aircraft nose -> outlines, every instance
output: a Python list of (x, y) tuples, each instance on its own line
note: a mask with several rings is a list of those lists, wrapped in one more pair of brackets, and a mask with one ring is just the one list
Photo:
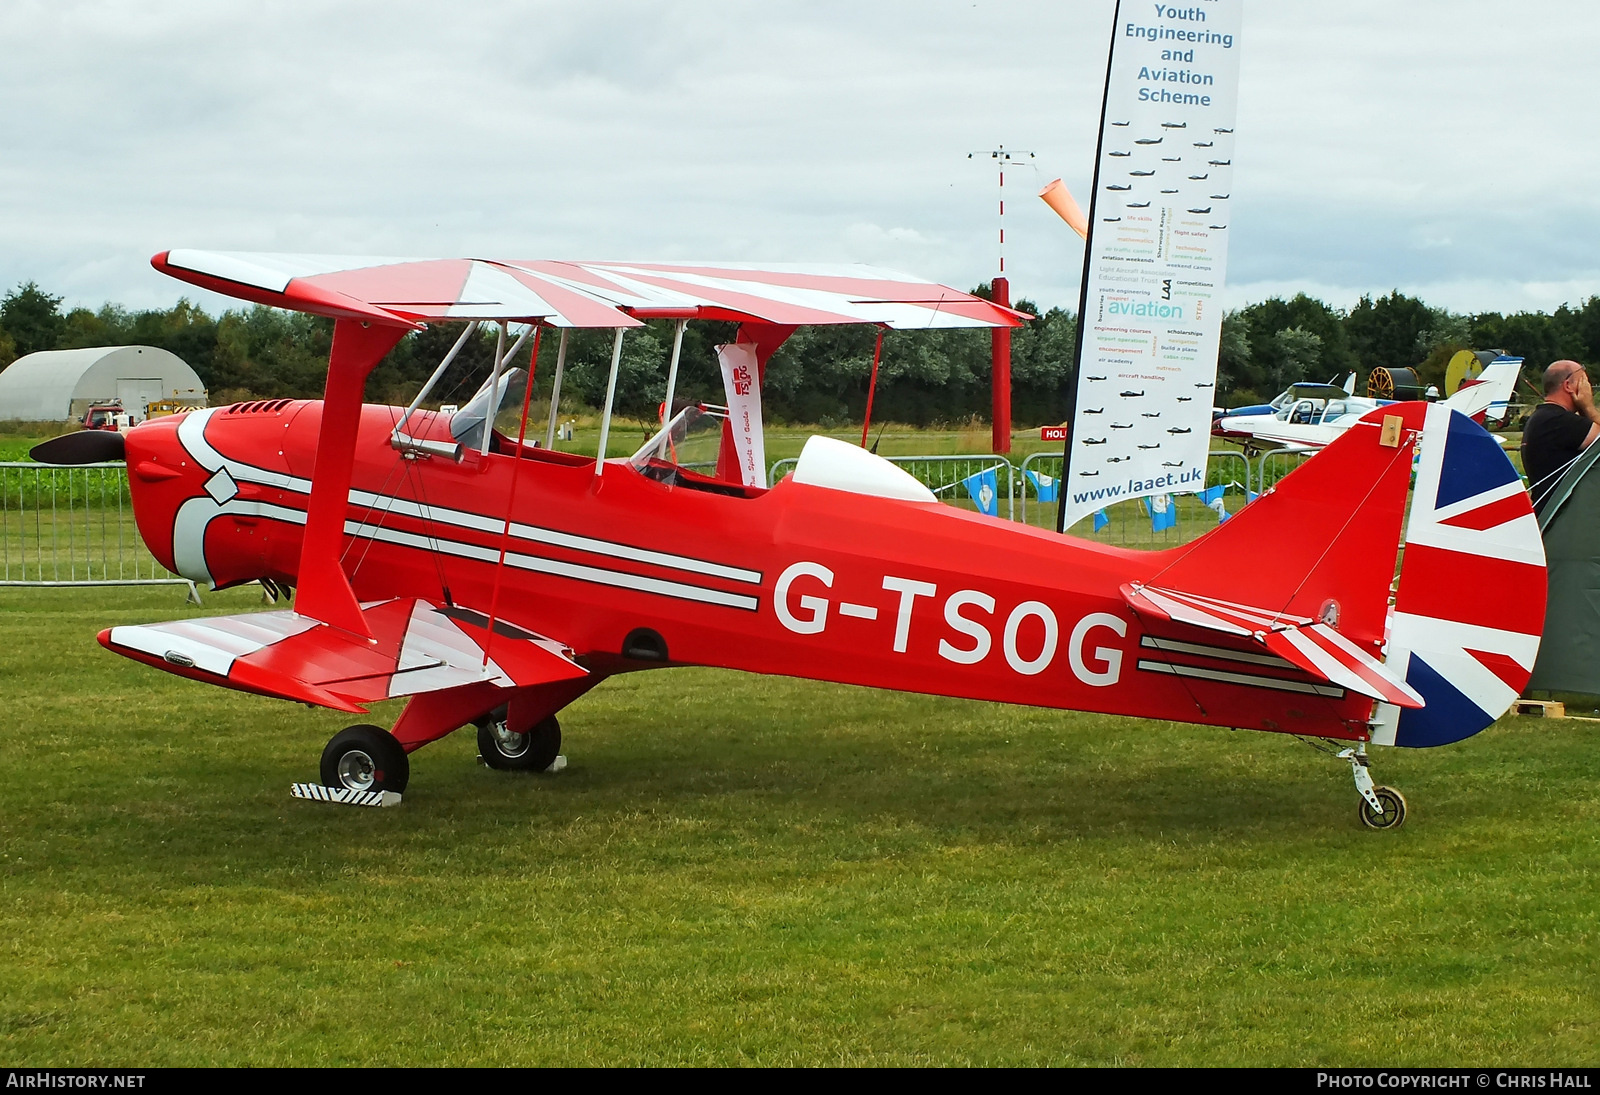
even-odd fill
[(129, 488), (135, 520), (142, 538), (156, 560), (170, 572), (181, 572), (174, 559), (174, 530), (177, 514), (186, 500), (204, 494), (206, 471), (187, 453), (178, 435), (178, 424), (183, 415), (172, 415), (142, 423), (125, 434), (124, 441)]

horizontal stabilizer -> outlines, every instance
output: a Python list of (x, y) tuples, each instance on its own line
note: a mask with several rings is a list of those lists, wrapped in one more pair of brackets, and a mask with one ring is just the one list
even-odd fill
[(1182, 624), (1244, 639), (1315, 677), (1351, 691), (1400, 707), (1415, 708), (1425, 705), (1421, 696), (1372, 656), (1326, 624), (1304, 617), (1187, 593), (1177, 590), (1131, 583), (1120, 587), (1126, 603), (1142, 616)]
[(1295, 626), (1268, 633), (1264, 641), (1267, 649), (1310, 673), (1349, 690), (1404, 708), (1421, 708), (1425, 702), (1421, 696), (1380, 662), (1325, 624), (1318, 623), (1307, 627)]
[(108, 649), (168, 671), (249, 692), (360, 713), (365, 703), (482, 683), (508, 688), (524, 687), (586, 676), (563, 644), (503, 621), (495, 620), (491, 641), (487, 615), (457, 606), (439, 607), (420, 599), (396, 599), (361, 606), (362, 617), (374, 636), (373, 642), (290, 611), (265, 612), (116, 627), (101, 633), (100, 642)]

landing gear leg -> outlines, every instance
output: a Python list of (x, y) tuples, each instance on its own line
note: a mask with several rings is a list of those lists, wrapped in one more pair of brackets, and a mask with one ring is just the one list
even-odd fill
[(1382, 830), (1399, 828), (1404, 822), (1407, 811), (1406, 801), (1399, 791), (1391, 787), (1375, 785), (1369, 770), (1369, 760), (1364, 744), (1353, 748), (1347, 748), (1337, 753), (1337, 757), (1349, 761), (1357, 790), (1362, 800), (1357, 807), (1361, 822), (1369, 828)]

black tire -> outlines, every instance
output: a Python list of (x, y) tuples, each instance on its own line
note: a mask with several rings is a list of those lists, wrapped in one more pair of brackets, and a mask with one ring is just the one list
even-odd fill
[(1382, 814), (1376, 813), (1363, 797), (1359, 803), (1359, 815), (1363, 824), (1369, 828), (1377, 830), (1397, 829), (1404, 823), (1407, 812), (1406, 800), (1400, 792), (1393, 788), (1385, 786), (1374, 787), (1374, 794), (1383, 806)]
[(503, 770), (544, 771), (555, 761), (561, 746), (560, 724), (554, 715), (549, 716), (534, 725), (526, 734), (511, 733), (506, 727), (504, 711), (498, 711), (478, 723), (478, 746), (480, 754), (489, 767)]
[(409, 780), (409, 759), (403, 747), (391, 734), (379, 727), (370, 725), (354, 725), (341, 731), (333, 737), (325, 748), (321, 760), (321, 780), (325, 786), (354, 790), (403, 792)]

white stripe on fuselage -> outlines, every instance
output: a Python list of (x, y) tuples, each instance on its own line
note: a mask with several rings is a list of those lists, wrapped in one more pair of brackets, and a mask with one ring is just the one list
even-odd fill
[[(506, 565), (519, 569), (688, 600), (754, 611), (759, 607), (758, 597), (556, 560), (508, 551), (505, 556)], [(404, 532), (354, 521), (346, 521), (345, 531), (348, 535), (493, 563), (499, 560), (499, 549), (428, 535)]]
[(1319, 695), (1342, 700), (1346, 690), (1340, 687), (1244, 674), (1179, 664), (1140, 660), (1137, 664), (1138, 669), (1147, 671), (1266, 689)]
[[(506, 552), (506, 564), (513, 568), (581, 581), (752, 611), (759, 609), (758, 597), (555, 560), (514, 552)], [(344, 532), (351, 536), (493, 563), (499, 560), (499, 549), (434, 536), (402, 532), (359, 521), (346, 520)], [(236, 499), (214, 509), (207, 517), (234, 515), (271, 519), (299, 525), (306, 524), (306, 512), (294, 508)]]
[[(755, 585), (762, 583), (761, 572), (512, 521), (510, 534), (518, 539)], [(249, 482), (309, 496), (312, 482), (229, 458), (214, 448), (204, 437), (204, 427), (210, 416), (224, 408), (210, 408), (190, 413), (178, 427), (180, 441), (201, 466), (212, 472), (224, 469), (238, 482)], [(504, 519), (453, 509), (421, 504), (390, 496), (352, 489), (349, 495), (350, 504), (474, 530), (500, 534), (505, 531)]]

